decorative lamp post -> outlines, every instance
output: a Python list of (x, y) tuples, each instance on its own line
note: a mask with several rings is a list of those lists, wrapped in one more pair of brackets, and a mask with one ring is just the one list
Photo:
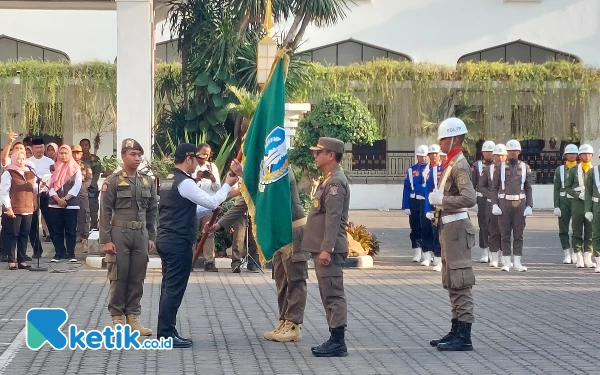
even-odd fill
[(265, 37), (258, 43), (257, 54), (257, 83), (262, 87), (266, 84), (276, 57), (278, 45), (272, 38), (273, 19), (272, 12), (272, 0), (267, 0), (264, 21), (263, 27), (264, 26), (266, 33)]

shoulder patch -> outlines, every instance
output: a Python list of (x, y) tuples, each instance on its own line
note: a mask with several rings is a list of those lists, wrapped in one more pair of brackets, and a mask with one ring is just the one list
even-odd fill
[(108, 188), (109, 183), (108, 182), (104, 182), (104, 183), (101, 190), (102, 192), (106, 192)]
[(470, 181), (468, 175), (469, 174), (464, 173), (457, 176), (457, 183), (460, 185), (465, 185), (469, 183), (470, 183)]
[(338, 191), (339, 185), (336, 183), (331, 183), (329, 187), (329, 194), (332, 195), (338, 195)]

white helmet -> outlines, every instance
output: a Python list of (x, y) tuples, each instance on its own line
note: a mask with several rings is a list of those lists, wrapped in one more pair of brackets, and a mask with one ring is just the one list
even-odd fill
[(565, 147), (563, 155), (564, 154), (579, 154), (579, 150), (577, 146), (573, 144), (569, 144)]
[(420, 145), (416, 150), (416, 156), (427, 156), (428, 154), (428, 146), (426, 145)]
[(447, 156), (447, 154), (441, 151), (439, 152), (439, 156)]
[(503, 144), (497, 144), (496, 146), (495, 144), (493, 151), (493, 155), (507, 155), (507, 150), (505, 145)]
[(521, 145), (519, 141), (512, 139), (514, 140), (509, 140), (506, 145), (506, 150), (509, 151), (521, 151)]
[(465, 134), (468, 132), (467, 128), (464, 122), (460, 118), (452, 117), (445, 120), (439, 125), (438, 132), (438, 140), (443, 138), (452, 137)]
[(495, 143), (492, 141), (487, 141), (483, 143), (482, 148), (482, 152), (492, 152), (494, 151)]
[(594, 152), (593, 148), (592, 146), (588, 144), (584, 144), (579, 147), (578, 154), (593, 154)]
[(435, 153), (439, 154), (441, 150), (439, 145), (435, 144), (429, 146), (428, 151), (429, 154), (434, 153)]

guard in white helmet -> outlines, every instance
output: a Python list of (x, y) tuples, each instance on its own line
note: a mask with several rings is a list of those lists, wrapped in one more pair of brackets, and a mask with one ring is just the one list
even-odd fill
[(592, 173), (588, 173), (585, 182), (585, 216), (587, 220), (591, 220), (592, 224), (592, 248), (596, 266), (595, 273), (600, 273), (600, 172), (598, 166), (593, 166)]
[(425, 145), (421, 145), (416, 149), (417, 164), (407, 169), (404, 185), (402, 208), (409, 217), (409, 222), (411, 230), (410, 236), (412, 247), (414, 254), (413, 262), (420, 262), (422, 257), (423, 237), (423, 225), (430, 225), (425, 215), (424, 206), (427, 193), (425, 181), (425, 170), (427, 166), (428, 160), (427, 156), (429, 148)]
[(578, 166), (568, 169), (565, 181), (565, 188), (566, 194), (573, 197), (571, 208), (572, 230), (572, 246), (575, 252), (577, 268), (593, 268), (596, 266), (592, 261), (592, 213), (587, 214), (586, 219), (585, 202), (585, 183), (587, 176), (592, 168), (592, 160), (594, 151), (591, 145), (585, 144), (580, 146), (578, 151), (580, 162)]
[(480, 189), (480, 187), (483, 177), (484, 169), (490, 166), (493, 162), (493, 152), (495, 144), (493, 141), (487, 141), (483, 143), (482, 148), (483, 159), (476, 162), (472, 167), (472, 180), (477, 196), (477, 214), (480, 231), (479, 232), (479, 246), (483, 251), (479, 263), (485, 263), (489, 262), (488, 230), (486, 210), (486, 199)]
[(522, 148), (517, 140), (509, 140), (506, 145), (508, 160), (495, 170), (492, 184), (493, 188), (492, 197), (492, 213), (500, 217), (501, 242), (503, 271), (510, 271), (511, 265), (511, 247), (514, 258), (514, 264), (513, 268), (517, 271), (527, 271), (527, 267), (521, 264), (523, 245), (523, 234), (525, 226), (525, 217), (532, 214), (533, 201), (530, 168), (525, 162), (517, 160)]
[(504, 165), (507, 155), (506, 147), (502, 144), (498, 144), (494, 146), (493, 155), (493, 163), (486, 167), (479, 179), (479, 191), (483, 194), (485, 201), (486, 215), (488, 234), (489, 255), (490, 261), (490, 267), (498, 267), (501, 242), (501, 236), (499, 222), (499, 216), (493, 215), (492, 211), (493, 177), (496, 170)]
[(451, 329), (447, 335), (440, 339), (431, 341), (430, 345), (435, 346), (442, 351), (467, 351), (473, 349), (471, 341), (471, 326), (474, 321), (472, 287), (475, 283), (475, 277), (472, 266), (471, 249), (475, 243), (475, 236), (476, 230), (470, 221), (467, 210), (476, 204), (476, 195), (471, 179), (471, 172), (469, 164), (463, 154), (462, 146), (467, 129), (463, 121), (457, 118), (448, 118), (441, 123), (438, 130), (438, 142), (442, 151), (448, 154), (448, 162), (442, 166), (443, 170), (439, 184), (439, 189), (429, 194), (428, 202), (436, 207), (434, 224), (438, 225), (441, 246), (442, 268), (442, 284), (449, 294), (452, 314)]
[[(428, 194), (438, 189), (438, 184), (441, 179), (441, 172), (442, 172), (440, 160), (439, 161), (440, 146), (436, 144), (429, 146), (429, 154), (428, 152), (429, 162), (426, 176), (427, 190)], [(421, 264), (424, 266), (429, 266), (432, 259), (433, 259), (433, 270), (436, 271), (441, 272), (442, 267), (441, 260), (441, 249), (439, 239), (439, 232), (437, 226), (430, 223), (431, 233), (431, 249), (429, 249), (429, 243), (423, 247), (424, 255), (424, 260)], [(429, 220), (433, 220), (434, 214), (434, 208), (426, 198), (425, 207), (426, 216)]]
[(563, 263), (567, 264), (576, 263), (576, 256), (571, 245), (571, 240), (569, 236), (569, 230), (571, 219), (571, 209), (573, 196), (567, 194), (565, 187), (566, 176), (569, 169), (577, 166), (578, 148), (575, 144), (570, 144), (565, 147), (563, 157), (565, 161), (564, 165), (559, 166), (555, 171), (554, 176), (554, 215), (558, 217), (559, 233), (559, 237), (564, 254), (564, 258)]

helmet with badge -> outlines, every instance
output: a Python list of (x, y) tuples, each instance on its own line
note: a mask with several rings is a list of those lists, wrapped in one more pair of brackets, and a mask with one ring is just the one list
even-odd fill
[(519, 141), (512, 139), (514, 140), (509, 140), (506, 144), (506, 150), (509, 151), (521, 151), (521, 145)]
[(594, 152), (593, 148), (592, 146), (588, 144), (584, 144), (579, 147), (578, 153), (579, 155), (584, 154), (593, 154)]
[(438, 140), (445, 138), (461, 135), (468, 133), (467, 127), (464, 122), (460, 118), (452, 117), (445, 120), (439, 125), (438, 132)]
[(416, 156), (427, 156), (429, 151), (428, 146), (426, 145), (419, 145), (421, 146), (417, 147), (416, 152), (415, 151)]
[(573, 144), (569, 144), (565, 147), (563, 155), (564, 154), (579, 154), (579, 149), (577, 145)]
[(482, 152), (492, 152), (494, 151), (495, 143), (492, 141), (487, 141), (483, 143), (482, 148)]
[(431, 153), (439, 154), (441, 151), (440, 146), (436, 144), (434, 144), (428, 147), (428, 154), (433, 154)]
[(503, 144), (497, 144), (496, 146), (495, 144), (493, 151), (493, 155), (502, 155), (506, 156), (507, 154), (507, 150), (505, 145)]

